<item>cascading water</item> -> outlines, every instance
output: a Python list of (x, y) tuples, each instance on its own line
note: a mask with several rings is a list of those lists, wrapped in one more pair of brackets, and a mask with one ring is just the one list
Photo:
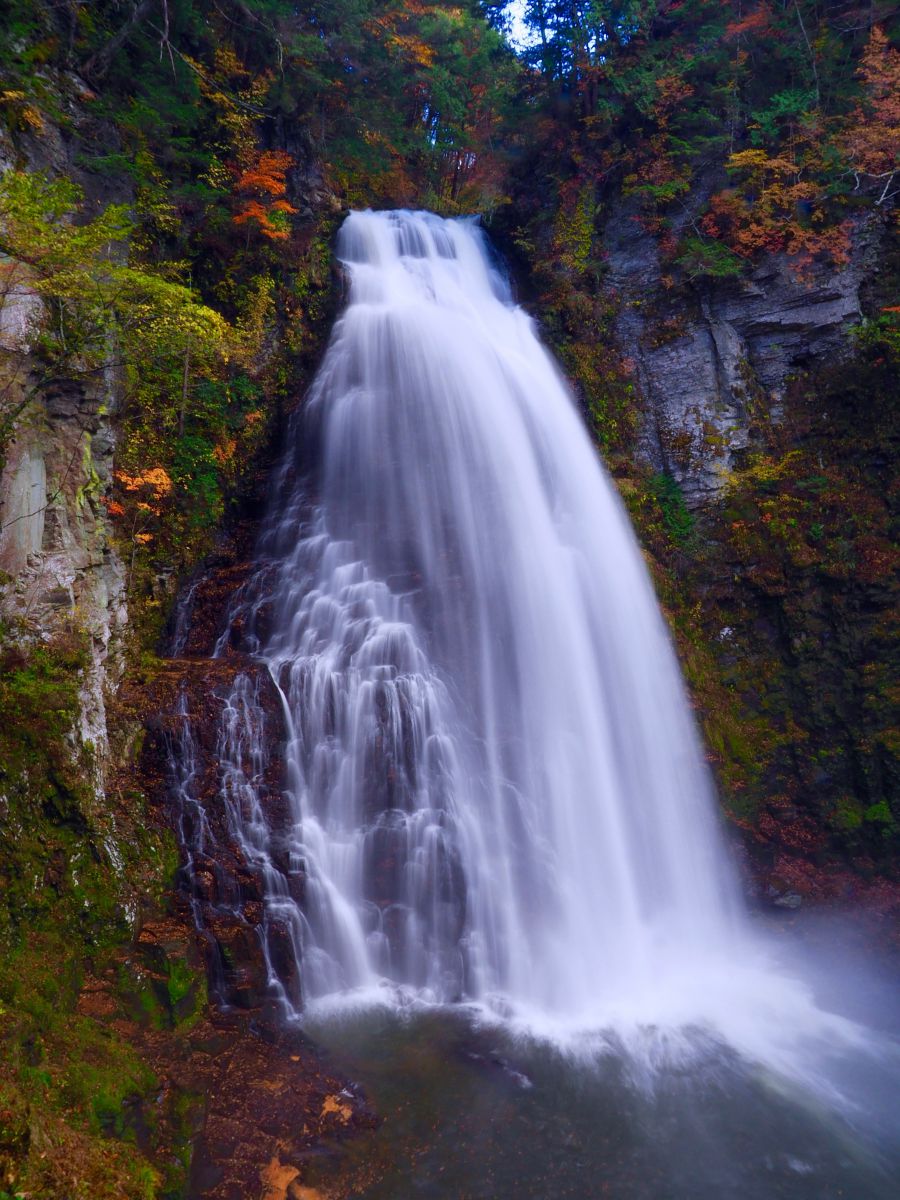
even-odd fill
[[(186, 868), (208, 879), (193, 912), (213, 946), (221, 913), (262, 941), (268, 989), (288, 1018), (301, 1018), (328, 1045), (388, 1046), (381, 1077), (397, 1138), (383, 1189), (358, 1193), (395, 1200), (398, 1195), (497, 1197), (596, 1196), (595, 1180), (612, 1177), (619, 1197), (769, 1200), (773, 1197), (893, 1199), (891, 1177), (900, 1162), (893, 1116), (899, 1099), (896, 1042), (815, 1005), (810, 988), (772, 965), (774, 953), (743, 912), (716, 824), (710, 782), (670, 644), (635, 539), (560, 376), (492, 261), (476, 222), (401, 212), (351, 214), (338, 239), (350, 295), (307, 403), (293, 424), (255, 574), (237, 592), (215, 655), (242, 651), (213, 741), (219, 797), (207, 812), (188, 705), (183, 703), (175, 779)], [(473, 1064), (501, 1063), (515, 1053), (536, 1082), (506, 1122), (510, 1099)], [(437, 1138), (429, 1157), (402, 1165), (404, 1128), (422, 1110)], [(497, 1040), (483, 1053), (459, 1052), (455, 1021)], [(217, 836), (236, 871), (209, 884)], [(441, 1084), (426, 1076), (410, 1104), (408, 1069), (431, 1071)], [(425, 1023), (426, 1053), (414, 1029), (397, 1014), (416, 1012)], [(174, 642), (187, 645), (190, 593)], [(457, 1130), (480, 1152), (461, 1160)], [(388, 1013), (391, 1027), (365, 1025), (372, 1013)], [(302, 472), (313, 446), (318, 470)], [(515, 1090), (530, 1081), (510, 1070)]]
[[(244, 637), (277, 686), (285, 728), (285, 815), (274, 822), (259, 799), (264, 714), (247, 674), (239, 675), (222, 721), (218, 753), (228, 829), (265, 880), (263, 933), (272, 988), (290, 1014), (322, 998), (387, 989), (438, 1002), (474, 1001), (559, 1031), (679, 1029), (704, 1025), (741, 1052), (798, 1074), (797, 1045), (811, 1038), (856, 1039), (850, 1023), (816, 1010), (801, 985), (772, 976), (746, 926), (716, 824), (710, 782), (669, 641), (633, 532), (590, 443), (565, 384), (491, 259), (477, 223), (409, 212), (352, 214), (342, 227), (337, 250), (349, 281), (349, 298), (306, 406), (290, 430), (294, 448), (316, 442), (322, 469), (314, 505), (290, 453), (279, 477), (259, 574), (235, 597)], [(283, 979), (284, 933), (303, 982), (303, 997)]]
[[(270, 593), (272, 631), (260, 648), (283, 697), (296, 855), (306, 874), (302, 973), (309, 997), (395, 980), (445, 1000), (500, 995), (548, 1012), (589, 1018), (603, 994), (646, 992), (668, 947), (703, 956), (732, 939), (736, 907), (713, 820), (709, 784), (674, 659), (634, 537), (557, 371), (487, 255), (477, 224), (410, 213), (358, 213), (345, 221), (337, 252), (349, 275), (349, 301), (294, 437), (309, 436), (308, 422), (317, 424), (324, 459), (320, 506), (300, 529), (303, 495), (279, 496), (281, 561)], [(259, 820), (248, 817), (246, 840), (259, 853)], [(232, 736), (248, 737), (247, 720)]]

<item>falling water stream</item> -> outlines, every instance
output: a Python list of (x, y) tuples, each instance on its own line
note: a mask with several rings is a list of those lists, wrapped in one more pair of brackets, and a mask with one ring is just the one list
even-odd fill
[[(566, 385), (494, 262), (477, 223), (406, 211), (348, 216), (337, 243), (350, 294), (278, 477), (259, 572), (233, 599), (247, 639), (277, 688), (283, 722), (287, 817), (275, 827), (263, 800), (266, 715), (251, 673), (238, 674), (220, 729), (221, 792), (232, 835), (265, 879), (263, 934), (273, 995), (365, 1079), (402, 1126), (403, 1088), (420, 1087), (412, 1124), (426, 1113), (445, 1132), (371, 1197), (435, 1196), (888, 1197), (898, 1149), (882, 1116), (898, 1098), (895, 1042), (815, 1000), (812, 986), (776, 963), (777, 953), (744, 913), (717, 824), (714, 796), (672, 648), (629, 522), (587, 436)], [(506, 1132), (467, 1172), (458, 1144), (492, 1128), (484, 1097)], [(287, 929), (303, 987), (288, 986), (268, 938)], [(317, 446), (316, 486), (296, 467), (296, 446)]]

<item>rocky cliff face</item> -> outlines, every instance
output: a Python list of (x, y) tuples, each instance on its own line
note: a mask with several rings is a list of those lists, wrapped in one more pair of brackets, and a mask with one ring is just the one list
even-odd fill
[[(115, 545), (105, 503), (112, 487), (115, 417), (122, 385), (114, 367), (87, 379), (42, 378), (41, 364), (31, 344), (43, 304), (20, 271), (0, 302), (0, 343), (2, 350), (3, 413), (17, 414), (4, 447), (0, 479), (0, 616), (7, 624), (9, 640), (49, 642), (60, 634), (84, 636), (87, 654), (79, 679), (80, 709), (73, 736), (89, 752), (97, 795), (102, 792), (107, 748), (106, 698), (120, 680), (123, 667), (123, 637), (127, 623), (126, 568)], [(114, 131), (88, 114), (82, 101), (90, 94), (82, 80), (71, 73), (56, 83), (59, 123), (42, 122), (40, 128), (20, 131), (15, 138), (0, 128), (0, 172), (16, 167), (75, 180), (84, 190), (89, 208), (126, 198), (127, 186), (88, 174), (79, 166), (80, 157), (114, 147)]]
[[(888, 348), (857, 343), (848, 330), (896, 301), (898, 238), (887, 214), (875, 210), (853, 220), (849, 262), (840, 267), (821, 260), (801, 267), (779, 255), (763, 256), (741, 279), (678, 281), (666, 277), (656, 240), (643, 231), (633, 202), (618, 201), (602, 230), (616, 333), (637, 384), (639, 416), (632, 458), (616, 467), (651, 556), (663, 602), (672, 622), (725, 804), (750, 848), (763, 898), (862, 899), (887, 912), (899, 909), (894, 877), (900, 816), (900, 775), (893, 701), (896, 655), (897, 494), (890, 467), (898, 449), (896, 365)], [(659, 492), (641, 482), (648, 471), (672, 477), (692, 513), (674, 525)], [(674, 233), (684, 233), (705, 199), (700, 193), (689, 196)]]
[[(791, 377), (848, 351), (847, 330), (861, 318), (860, 290), (876, 269), (886, 216), (871, 213), (853, 222), (850, 259), (843, 267), (821, 262), (799, 264), (783, 255), (768, 255), (740, 280), (698, 280), (684, 288), (674, 286), (660, 260), (658, 241), (643, 229), (636, 201), (620, 200), (603, 227), (608, 286), (617, 300), (616, 330), (623, 350), (633, 364), (645, 405), (639, 428), (638, 453), (653, 469), (674, 475), (691, 505), (701, 505), (721, 494), (728, 474), (747, 448), (754, 414), (775, 423), (783, 420), (785, 388)], [(701, 189), (692, 194), (682, 212), (672, 218), (672, 236), (687, 234), (706, 198)]]
[(111, 485), (114, 439), (110, 413), (115, 410), (112, 384), (91, 392), (74, 382), (38, 394), (22, 413), (11, 440), (0, 481), (0, 568), (6, 577), (0, 596), (0, 612), (22, 638), (50, 639), (61, 632), (77, 630), (85, 636), (89, 656), (80, 681), (81, 702), (77, 733), (82, 744), (93, 748), (98, 789), (101, 785), (107, 741), (105, 695), (118, 683), (122, 668), (122, 638), (127, 622), (125, 587), (126, 569), (113, 542), (103, 501)]

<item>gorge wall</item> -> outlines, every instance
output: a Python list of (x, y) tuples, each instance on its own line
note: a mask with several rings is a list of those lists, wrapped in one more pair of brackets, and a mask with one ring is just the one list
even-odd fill
[[(799, 903), (801, 897), (847, 896), (866, 890), (857, 875), (891, 861), (895, 836), (897, 757), (889, 677), (897, 649), (891, 626), (897, 549), (891, 532), (895, 514), (890, 467), (897, 436), (892, 374), (854, 344), (853, 332), (894, 288), (889, 278), (897, 240), (887, 214), (873, 214), (855, 224), (848, 263), (837, 270), (814, 264), (801, 272), (784, 256), (765, 257), (740, 284), (696, 285), (679, 302), (623, 244), (620, 218), (610, 226), (610, 284), (624, 300), (616, 325), (624, 350), (633, 359), (645, 404), (637, 436), (637, 454), (653, 472), (676, 481), (695, 522), (677, 564), (714, 661), (693, 677), (727, 805), (764, 845), (762, 888), (779, 903)], [(743, 730), (715, 728), (728, 699), (708, 694), (707, 674), (718, 678), (742, 716)]]
[[(818, 262), (800, 265), (784, 254), (765, 255), (744, 278), (713, 283), (699, 280), (679, 289), (663, 283), (666, 272), (656, 241), (641, 227), (639, 204), (622, 200), (603, 224), (600, 240), (605, 251), (606, 284), (616, 301), (615, 331), (624, 354), (631, 359), (643, 404), (637, 437), (637, 455), (653, 469), (675, 478), (691, 508), (717, 501), (750, 445), (753, 421), (782, 422), (788, 380), (847, 354), (850, 329), (863, 319), (861, 290), (875, 275), (887, 225), (887, 213), (868, 214), (854, 224), (848, 261), (840, 266)], [(710, 190), (700, 185), (684, 198), (683, 211), (673, 218), (672, 235), (679, 236), (699, 219)]]

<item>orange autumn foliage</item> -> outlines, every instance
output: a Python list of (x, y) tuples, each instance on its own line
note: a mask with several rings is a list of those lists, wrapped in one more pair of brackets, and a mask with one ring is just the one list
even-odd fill
[(733, 41), (744, 35), (763, 35), (771, 33), (772, 25), (772, 10), (768, 3), (764, 0), (761, 4), (745, 16), (728, 24), (725, 29), (724, 36), (726, 41)]
[(419, 36), (418, 21), (426, 11), (425, 6), (416, 0), (409, 0), (398, 7), (381, 12), (366, 23), (366, 27), (374, 38), (381, 41), (389, 51), (414, 67), (432, 67), (436, 57), (436, 49)]
[[(137, 508), (159, 516), (162, 510), (162, 502), (171, 493), (173, 486), (172, 480), (163, 467), (155, 467), (133, 475), (121, 470), (115, 471), (115, 477), (125, 492), (141, 495), (141, 499), (137, 500)], [(119, 512), (125, 512), (121, 505), (113, 501), (107, 507), (111, 513), (114, 507)]]
[(900, 170), (900, 53), (891, 47), (883, 30), (876, 25), (872, 30), (858, 72), (864, 87), (864, 99), (854, 110), (845, 137), (845, 147), (853, 167), (858, 172), (876, 176), (889, 175)]
[(762, 251), (786, 253), (795, 260), (795, 267), (800, 275), (815, 258), (825, 257), (840, 267), (849, 259), (849, 234), (844, 224), (830, 224), (822, 205), (822, 187), (813, 178), (804, 178), (804, 169), (784, 156), (769, 157), (761, 148), (733, 153), (726, 166), (737, 181), (737, 186), (714, 195), (700, 224), (705, 234), (723, 241), (736, 254), (748, 259)]
[(657, 99), (654, 105), (654, 113), (660, 126), (665, 127), (673, 113), (693, 95), (695, 90), (693, 86), (676, 73), (659, 77), (656, 81)]
[(241, 198), (241, 206), (233, 218), (234, 225), (242, 225), (251, 221), (255, 222), (264, 236), (272, 240), (285, 240), (289, 235), (289, 231), (272, 219), (275, 214), (293, 214), (298, 210), (286, 200), (287, 186), (286, 176), (294, 161), (289, 154), (283, 151), (263, 151), (259, 155), (254, 165), (241, 172), (235, 183), (235, 190)]
[(237, 442), (235, 438), (225, 438), (222, 442), (215, 446), (213, 450), (213, 457), (220, 467), (226, 467), (229, 463), (233, 461), (237, 446)]
[(132, 476), (123, 471), (116, 471), (116, 477), (123, 486), (126, 491), (133, 492), (149, 486), (159, 497), (168, 495), (172, 488), (172, 481), (165, 469), (160, 466)]
[(263, 151), (255, 166), (242, 172), (237, 181), (236, 187), (239, 191), (264, 192), (274, 196), (283, 196), (286, 191), (286, 172), (294, 164), (289, 153), (282, 151)]

